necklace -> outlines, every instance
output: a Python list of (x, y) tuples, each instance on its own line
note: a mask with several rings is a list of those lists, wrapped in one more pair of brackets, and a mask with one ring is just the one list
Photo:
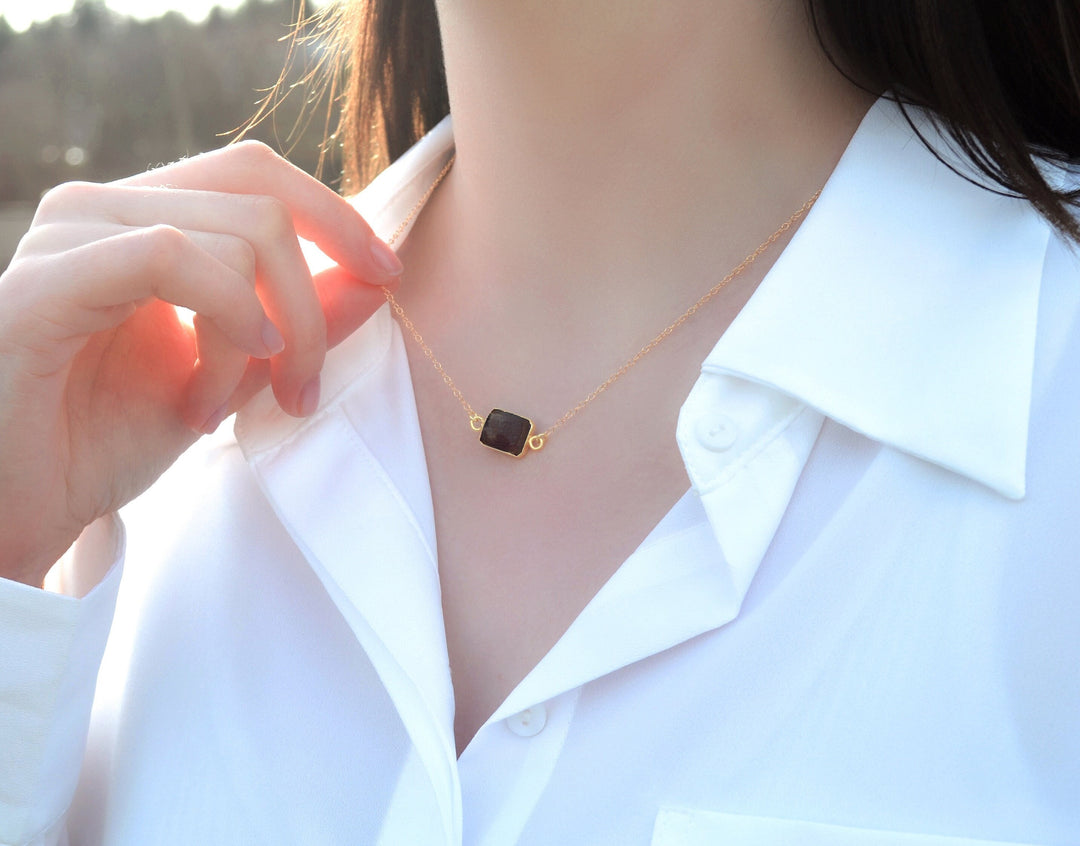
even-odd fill
[[(780, 227), (676, 319), (661, 331), (579, 402), (543, 432), (537, 433), (531, 419), (495, 407), (486, 417), (479, 415), (468, 401), (388, 288), (383, 288), (386, 299), (403, 328), (409, 333), (467, 414), (469, 427), (478, 434), (481, 444), (503, 453), (517, 457), (542, 449), (552, 434), (562, 427), (688, 320), (702, 307), (745, 270), (811, 209), (820, 194), (820, 188), (806, 203), (786, 220)], [(386, 242), (392, 247), (451, 169), (455, 158), (453, 154), (445, 166)]]

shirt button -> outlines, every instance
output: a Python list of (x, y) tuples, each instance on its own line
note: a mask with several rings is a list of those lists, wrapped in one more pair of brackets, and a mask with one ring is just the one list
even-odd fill
[(514, 734), (520, 737), (533, 737), (542, 731), (546, 724), (547, 716), (546, 707), (542, 704), (538, 704), (507, 718), (505, 722), (509, 730)]
[(736, 425), (732, 419), (725, 415), (718, 415), (714, 417), (699, 419), (696, 429), (698, 440), (709, 450), (719, 452), (729, 449), (737, 440), (738, 432)]

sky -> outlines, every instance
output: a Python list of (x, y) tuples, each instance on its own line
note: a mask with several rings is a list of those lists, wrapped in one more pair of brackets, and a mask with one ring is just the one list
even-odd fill
[[(242, 5), (243, 0), (108, 0), (107, 7), (124, 15), (142, 19), (155, 18), (170, 10), (177, 10), (194, 21), (202, 21), (215, 5), (228, 9), (234, 9)], [(70, 11), (73, 4), (72, 0), (0, 0), (0, 12), (14, 29), (21, 31), (29, 27), (32, 22), (46, 20), (55, 15)]]

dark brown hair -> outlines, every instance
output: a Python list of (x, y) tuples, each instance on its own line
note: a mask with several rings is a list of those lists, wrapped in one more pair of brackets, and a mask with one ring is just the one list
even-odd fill
[[(1080, 242), (1080, 231), (1075, 214), (1080, 195), (1074, 175), (1080, 170), (1080, 3), (1068, 0), (805, 0), (812, 29), (834, 65), (858, 86), (896, 98), (902, 107), (927, 107), (967, 159), (972, 162), (990, 190), (1027, 198), (1053, 225)], [(347, 62), (337, 143), (341, 144), (344, 192), (355, 192), (416, 141), (450, 110), (434, 0), (347, 0), (335, 10), (331, 27)]]
[(330, 7), (319, 28), (329, 40), (331, 61), (341, 61), (343, 66), (329, 69), (327, 76), (343, 77), (340, 115), (337, 132), (331, 137), (342, 161), (342, 193), (353, 195), (450, 112), (440, 34), (434, 0), (340, 0)]
[(813, 29), (833, 63), (855, 83), (871, 91), (887, 92), (902, 105), (928, 108), (955, 143), (958, 149), (988, 181), (991, 190), (1028, 199), (1054, 225), (1080, 242), (1080, 230), (1075, 215), (1080, 193), (1074, 175), (1080, 163), (1080, 3), (1070, 0), (806, 0)]

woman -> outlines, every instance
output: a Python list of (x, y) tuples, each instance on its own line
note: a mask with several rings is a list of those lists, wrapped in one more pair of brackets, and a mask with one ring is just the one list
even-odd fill
[[(1076, 158), (1077, 114), (1075, 9), (1060, 2), (1042, 30), (1018, 7), (994, 16), (956, 3), (866, 11), (784, 2), (513, 4), (440, 2), (438, 22), (451, 113), (349, 205), (256, 146), (240, 145), (108, 186), (67, 186), (47, 196), (0, 289), (3, 609), (0, 842), (91, 843), (1070, 843), (1080, 831), (1076, 507), (1080, 475), (1076, 232), (1062, 163)], [(395, 27), (433, 26), (433, 9), (386, 4), (356, 54), (392, 74), (382, 90), (422, 132), (438, 117), (437, 50), (424, 54), (421, 108), (402, 79), (419, 44)], [(959, 114), (970, 151), (1021, 200), (971, 184), (985, 175), (921, 112), (872, 95), (847, 77)], [(475, 444), (492, 405), (537, 421), (518, 460)], [(234, 432), (205, 439), (126, 511), (127, 539), (115, 514), (197, 438), (242, 405)], [(293, 233), (314, 241), (331, 260), (312, 282)], [(356, 72), (345, 124), (371, 126)], [(196, 311), (193, 337), (166, 302)], [(813, 33), (815, 21), (848, 75), (837, 70)], [(368, 153), (352, 133), (353, 176)], [(93, 679), (112, 622), (96, 698)]]

